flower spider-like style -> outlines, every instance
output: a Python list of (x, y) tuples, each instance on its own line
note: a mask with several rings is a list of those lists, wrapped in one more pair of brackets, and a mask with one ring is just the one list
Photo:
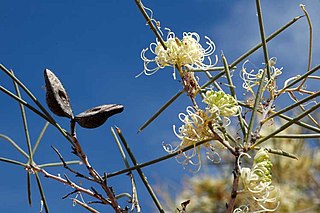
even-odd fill
[[(215, 50), (215, 44), (209, 37), (205, 36), (207, 40), (206, 44), (209, 46), (205, 49), (200, 43), (200, 37), (197, 33), (193, 32), (184, 32), (181, 40), (169, 29), (165, 28), (169, 31), (168, 32), (166, 40), (164, 41), (166, 49), (157, 39), (155, 43), (151, 43), (149, 47), (142, 50), (141, 57), (144, 62), (144, 70), (137, 76), (140, 76), (143, 72), (147, 75), (151, 75), (163, 68), (167, 66), (178, 67), (180, 68), (184, 66), (190, 69), (201, 69), (205, 70), (211, 68), (215, 66), (217, 62), (217, 55), (214, 56), (215, 60), (213, 64), (211, 57)], [(156, 56), (150, 59), (146, 55), (149, 49), (152, 54)], [(208, 60), (208, 64), (205, 64), (204, 60)], [(149, 64), (153, 64), (152, 68)]]
[[(270, 160), (267, 152), (265, 149), (261, 148), (255, 155), (253, 164), (251, 168), (241, 168), (240, 163), (238, 163), (240, 170), (240, 179), (243, 186), (243, 191), (248, 195), (249, 206), (250, 212), (271, 212), (276, 211), (279, 206), (279, 191), (272, 184), (272, 174), (271, 172), (272, 168), (272, 164)], [(251, 158), (248, 154), (245, 153), (241, 154)]]
[[(240, 74), (241, 79), (244, 81), (242, 85), (243, 88), (252, 93), (252, 95), (256, 95), (255, 94), (252, 88), (257, 85), (259, 85), (259, 82), (262, 77), (264, 70), (265, 69), (259, 69), (257, 73), (256, 74), (254, 69), (253, 69), (249, 72), (246, 71), (248, 70), (244, 67), (249, 61), (250, 60), (246, 60), (243, 65)], [(279, 68), (276, 68), (275, 66), (277, 59), (278, 58), (273, 57), (269, 60), (270, 70), (270, 79), (266, 78), (264, 80), (265, 84), (266, 82), (266, 87), (268, 87), (269, 91), (275, 91), (277, 88), (275, 83), (277, 76), (281, 75), (283, 67)]]
[(205, 97), (202, 101), (207, 104), (210, 112), (212, 114), (220, 115), (226, 117), (234, 116), (239, 114), (241, 112), (241, 108), (237, 103), (236, 99), (230, 95), (226, 94), (222, 91), (216, 91), (210, 90), (206, 92)]
[[(214, 140), (216, 132), (213, 132), (216, 127), (214, 123), (213, 123), (216, 118), (216, 114), (211, 114), (208, 110), (204, 111), (200, 109), (196, 110), (190, 106), (186, 110), (187, 114), (183, 113), (179, 113), (179, 118), (184, 124), (176, 131), (175, 124), (173, 127), (174, 132), (177, 137), (181, 140), (180, 144), (174, 148), (169, 144), (164, 144), (163, 147), (168, 153), (172, 153), (190, 145), (195, 145), (197, 142), (205, 140)], [(189, 164), (197, 166), (197, 169), (193, 172), (197, 172), (201, 167), (201, 162), (200, 145), (188, 152), (183, 152), (177, 157), (177, 161), (183, 165), (184, 167)], [(214, 162), (219, 162), (220, 158), (219, 154), (215, 151), (215, 147), (209, 142), (203, 144), (203, 146), (206, 150), (206, 155), (208, 159)], [(197, 161), (192, 160), (195, 157), (197, 157)]]

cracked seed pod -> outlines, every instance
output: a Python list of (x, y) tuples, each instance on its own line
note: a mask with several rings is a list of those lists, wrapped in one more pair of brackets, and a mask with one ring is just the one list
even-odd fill
[(73, 118), (73, 115), (69, 97), (67, 93), (59, 79), (57, 78), (53, 72), (48, 69), (45, 69), (44, 73), (46, 92), (46, 101), (49, 108), (53, 113), (59, 116), (71, 118)]
[(117, 104), (106, 104), (108, 105), (103, 105), (92, 108), (81, 113), (75, 116), (75, 120), (81, 127), (86, 128), (95, 128), (100, 126), (105, 123), (106, 120), (110, 117), (115, 114), (120, 113), (124, 110), (124, 106)]

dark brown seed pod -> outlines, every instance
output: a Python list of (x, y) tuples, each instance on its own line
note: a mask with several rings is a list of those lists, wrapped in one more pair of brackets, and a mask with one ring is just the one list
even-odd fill
[(115, 104), (110, 104), (106, 105), (103, 105), (92, 108), (81, 113), (75, 116), (75, 120), (81, 127), (86, 128), (95, 128), (100, 126), (105, 123), (106, 120), (111, 116), (118, 113), (121, 113), (124, 109), (123, 105)]
[(69, 97), (67, 93), (59, 79), (57, 78), (53, 72), (48, 69), (44, 69), (44, 73), (46, 92), (46, 101), (49, 108), (55, 115), (71, 118), (73, 118), (73, 115)]

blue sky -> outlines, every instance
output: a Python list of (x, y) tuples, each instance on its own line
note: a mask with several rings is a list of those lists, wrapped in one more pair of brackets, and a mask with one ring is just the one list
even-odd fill
[[(162, 142), (170, 143), (177, 140), (172, 131), (172, 124), (180, 125), (177, 114), (185, 110), (186, 106), (190, 104), (188, 98), (182, 97), (165, 111), (159, 118), (141, 133), (137, 134), (138, 129), (155, 111), (181, 88), (180, 83), (172, 78), (172, 69), (168, 68), (161, 70), (154, 75), (134, 77), (143, 70), (143, 63), (140, 59), (140, 51), (156, 40), (133, 1), (118, 1), (114, 0), (104, 1), (46, 1), (34, 0), (30, 1), (0, 0), (0, 63), (13, 71), (35, 95), (45, 105), (45, 96), (43, 70), (48, 67), (60, 78), (71, 99), (71, 103), (75, 114), (98, 105), (112, 103), (119, 103), (125, 106), (124, 112), (111, 118), (102, 127), (90, 130), (79, 127), (77, 131), (78, 137), (93, 166), (100, 172), (111, 172), (125, 168), (110, 133), (110, 127), (116, 125), (121, 128), (139, 162), (144, 162), (166, 154), (162, 148)], [(245, 1), (202, 0), (172, 1), (168, 0), (156, 1), (146, 0), (143, 4), (153, 9), (155, 18), (161, 22), (162, 28), (168, 27), (181, 37), (183, 32), (198, 32), (202, 39), (206, 34), (216, 43), (219, 59), (222, 50), (230, 62), (259, 42), (260, 38), (255, 6), (253, 2)], [(269, 43), (269, 55), (278, 57), (278, 65), (284, 67), (284, 74), (291, 76), (304, 72), (307, 66), (308, 30), (306, 19), (302, 19), (275, 40)], [(303, 14), (298, 4), (304, 3), (312, 18), (314, 29), (314, 66), (318, 62), (320, 46), (320, 11), (320, 1), (294, 1), (290, 0), (280, 1), (261, 1), (267, 36), (294, 17)], [(24, 169), (0, 162), (1, 177), (0, 210), (4, 212), (34, 212), (39, 210), (39, 199), (35, 181), (33, 181), (33, 205), (30, 209), (27, 204), (26, 187), (26, 175)], [(18, 105), (4, 94), (0, 94), (0, 133), (7, 135), (16, 141), (21, 147), (26, 148)], [(144, 169), (150, 183), (155, 186), (165, 182), (171, 183), (173, 190), (180, 191), (182, 179), (192, 175), (171, 159)], [(54, 145), (66, 159), (76, 159), (70, 152), (70, 146), (53, 127), (49, 128), (35, 156), (37, 164), (55, 162), (59, 159), (49, 146)], [(79, 207), (72, 207), (71, 200), (61, 200), (61, 197), (70, 192), (71, 189), (41, 176), (51, 212), (85, 212)], [(31, 139), (35, 141), (45, 122), (27, 110)], [(138, 191), (143, 212), (151, 212), (153, 208), (152, 202), (143, 185), (138, 180)], [(125, 176), (110, 179), (110, 183), (118, 193), (130, 191), (129, 179)], [(0, 156), (24, 161), (23, 157), (1, 139)], [(13, 91), (12, 83), (4, 74), (0, 72), (0, 85)], [(249, 59), (258, 66), (263, 62), (262, 52), (259, 51)], [(67, 129), (69, 124), (66, 119), (55, 117), (58, 122)], [(65, 170), (61, 168), (49, 169), (50, 173), (63, 174)], [(77, 182), (77, 178), (69, 177)]]

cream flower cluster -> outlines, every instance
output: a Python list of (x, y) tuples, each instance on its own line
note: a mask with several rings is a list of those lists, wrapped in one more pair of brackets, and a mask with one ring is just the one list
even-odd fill
[[(197, 69), (208, 69), (214, 67), (217, 62), (217, 56), (215, 56), (215, 61), (213, 64), (211, 57), (215, 50), (215, 45), (209, 37), (205, 37), (207, 40), (206, 44), (209, 45), (205, 50), (200, 43), (200, 37), (197, 33), (193, 32), (184, 32), (181, 40), (171, 31), (168, 28), (168, 34), (166, 40), (164, 41), (166, 48), (166, 50), (163, 46), (157, 39), (155, 43), (151, 43), (149, 47), (142, 50), (141, 57), (144, 62), (144, 71), (140, 74), (144, 73), (147, 75), (151, 75), (163, 68), (167, 66), (173, 66), (171, 67), (180, 66), (178, 67), (186, 66), (190, 69), (194, 68)], [(149, 49), (152, 54), (156, 56), (150, 59), (146, 55)], [(205, 64), (205, 59), (209, 63)]]
[(228, 117), (236, 115), (241, 112), (239, 111), (242, 109), (238, 106), (237, 102), (232, 96), (221, 91), (216, 91), (210, 90), (206, 92), (203, 102), (207, 104), (209, 108), (210, 113), (213, 114), (222, 115), (220, 116)]
[[(269, 156), (266, 150), (262, 148), (259, 150), (254, 158), (254, 160), (252, 168), (240, 168), (240, 179), (242, 183), (244, 192), (248, 194), (251, 200), (248, 199), (249, 203), (248, 207), (251, 212), (273, 212), (278, 208), (279, 204), (279, 191), (272, 184), (272, 175), (271, 171), (272, 167), (272, 164), (269, 158)], [(233, 212), (239, 212), (237, 209)]]
[[(211, 122), (215, 119), (215, 115), (213, 115), (208, 111), (204, 111), (200, 109), (196, 110), (190, 106), (186, 108), (186, 113), (179, 113), (179, 119), (184, 123), (177, 131), (175, 125), (173, 127), (174, 132), (177, 137), (181, 140), (180, 144), (174, 148), (170, 144), (166, 144), (162, 147), (169, 153), (171, 153), (180, 150), (190, 145), (193, 145), (197, 142), (205, 140), (211, 140), (214, 136), (214, 132), (211, 131), (215, 128)], [(200, 146), (196, 147), (189, 152), (184, 152), (180, 155), (178, 161), (184, 166), (190, 164), (199, 167), (195, 170), (198, 171), (201, 166), (200, 152)], [(221, 160), (217, 152), (216, 154), (214, 147), (208, 142), (203, 145), (207, 150), (206, 154), (208, 159), (216, 162)], [(193, 158), (197, 155), (196, 162)], [(181, 162), (179, 159), (183, 159)], [(208, 127), (211, 125), (212, 128)]]
[[(217, 123), (221, 121), (220, 116), (230, 117), (236, 115), (240, 112), (240, 107), (237, 105), (237, 101), (230, 95), (226, 94), (221, 91), (218, 92), (210, 90), (211, 91), (207, 91), (205, 97), (203, 101), (207, 104), (206, 110), (199, 109), (195, 109), (190, 106), (186, 108), (186, 113), (181, 113), (178, 115), (180, 120), (184, 123), (176, 130), (175, 124), (173, 127), (174, 132), (177, 137), (181, 140), (179, 145), (174, 148), (168, 144), (164, 145), (164, 149), (169, 153), (171, 153), (204, 140), (212, 140), (219, 131), (215, 131), (218, 125)], [(201, 165), (200, 146), (194, 148), (191, 152), (187, 152), (181, 153), (180, 157), (184, 160), (179, 162), (184, 166), (189, 165), (187, 164), (197, 165), (199, 170)], [(215, 162), (220, 162), (220, 157), (216, 150), (217, 145), (214, 146), (208, 142), (201, 146), (207, 150), (206, 154), (208, 159)], [(197, 162), (193, 161), (193, 157), (197, 156)]]
[[(249, 60), (246, 60), (243, 65), (240, 74), (241, 79), (244, 81), (242, 87), (248, 91), (250, 91), (254, 96), (254, 92), (252, 88), (257, 85), (259, 85), (259, 82), (262, 77), (264, 70), (265, 69), (259, 69), (257, 73), (256, 74), (254, 69), (248, 72), (246, 68), (245, 67)], [(282, 67), (280, 68), (276, 68), (275, 65), (277, 60), (274, 56), (269, 60), (270, 70), (270, 79), (265, 78), (264, 81), (269, 88), (269, 90), (277, 89), (275, 84), (274, 83), (277, 77), (282, 74)]]

